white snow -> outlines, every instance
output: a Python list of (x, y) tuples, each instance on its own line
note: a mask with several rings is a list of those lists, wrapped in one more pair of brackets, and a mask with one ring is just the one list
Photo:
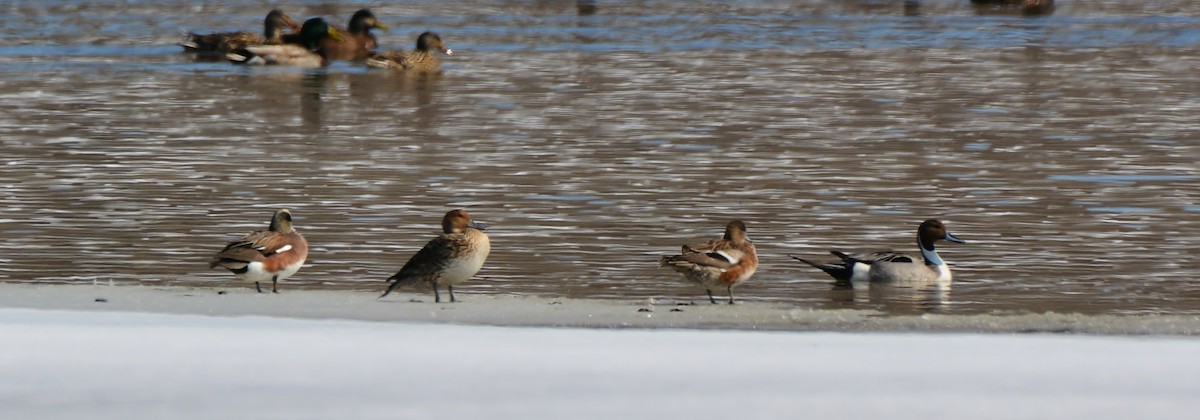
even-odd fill
[(1181, 337), (1115, 337), (1052, 335), (778, 332), (710, 330), (540, 328), (163, 314), (3, 308), (0, 317), (0, 419), (352, 419), (356, 418), (451, 419), (700, 419), (717, 418), (1056, 419), (1194, 418), (1200, 391), (1200, 339)]

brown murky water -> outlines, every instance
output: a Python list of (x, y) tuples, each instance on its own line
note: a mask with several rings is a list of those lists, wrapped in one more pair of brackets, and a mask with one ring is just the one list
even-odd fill
[[(679, 243), (718, 236), (728, 219), (744, 219), (762, 255), (759, 273), (736, 292), (743, 299), (793, 302), (799, 306), (963, 313), (1030, 311), (1105, 313), (1200, 313), (1200, 172), (1196, 164), (1200, 151), (1200, 4), (1189, 1), (1063, 1), (1053, 16), (1030, 18), (972, 8), (967, 1), (926, 1), (914, 12), (889, 1), (599, 2), (594, 13), (581, 15), (575, 1), (421, 2), (376, 6), (373, 12), (396, 29), (379, 37), (388, 48), (408, 48), (419, 31), (436, 29), (456, 52), (439, 79), (413, 79), (341, 63), (321, 71), (237, 67), (221, 62), (195, 62), (174, 47), (179, 27), (202, 31), (256, 28), (267, 7), (257, 2), (11, 2), (0, 7), (0, 153), (0, 282), (108, 282), (187, 285), (226, 284), (233, 276), (205, 264), (224, 242), (266, 225), (273, 209), (290, 206), (312, 247), (309, 264), (285, 285), (375, 290), (435, 233), (442, 213), (461, 206), (492, 227), (493, 253), (479, 279), (461, 290), (558, 296), (699, 298), (703, 294), (656, 264), (657, 256), (677, 251)], [(828, 248), (914, 250), (915, 227), (929, 217), (941, 218), (969, 244), (938, 247), (956, 273), (952, 293), (836, 292), (824, 274), (787, 258), (788, 253), (821, 258)], [(295, 18), (324, 14), (342, 22), (355, 8), (308, 2), (285, 8)]]

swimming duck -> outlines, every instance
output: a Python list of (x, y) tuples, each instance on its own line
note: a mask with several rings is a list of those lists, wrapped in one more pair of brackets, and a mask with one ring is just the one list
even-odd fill
[(321, 41), (321, 48), (325, 51), (330, 59), (352, 61), (366, 59), (372, 51), (379, 47), (375, 35), (371, 33), (371, 29), (389, 30), (388, 26), (380, 23), (369, 9), (360, 9), (352, 16), (345, 31), (348, 35), (336, 40), (327, 38)]
[(481, 268), (490, 252), (490, 242), (488, 236), (482, 231), (487, 228), (474, 222), (465, 210), (458, 209), (447, 212), (442, 219), (443, 234), (431, 240), (420, 250), (394, 275), (386, 280), (392, 282), (380, 298), (385, 297), (396, 289), (426, 283), (431, 285), (435, 294), (435, 302), (440, 303), (439, 285), (447, 285), (451, 302), (456, 302), (453, 290), (453, 286), (464, 282), (474, 276)]
[(1048, 15), (1053, 13), (1055, 9), (1054, 0), (971, 0), (972, 4), (979, 8), (998, 8), (1004, 10), (1015, 10), (1026, 16)]
[(247, 31), (204, 34), (187, 33), (187, 39), (178, 44), (187, 52), (210, 55), (216, 55), (223, 54), (252, 45), (280, 45), (284, 36), (283, 28), (287, 27), (294, 31), (300, 28), (288, 15), (277, 8), (269, 12), (264, 20), (264, 27), (262, 35), (257, 34)]
[(260, 282), (270, 280), (272, 284), (272, 292), (277, 294), (277, 283), (289, 277), (300, 269), (307, 257), (308, 247), (306, 240), (292, 225), (292, 213), (287, 209), (281, 209), (274, 213), (268, 230), (251, 232), (242, 238), (228, 243), (222, 251), (218, 252), (210, 264), (210, 268), (222, 267), (231, 271), (240, 279), (254, 282), (258, 292), (262, 293)]
[(452, 50), (445, 47), (442, 40), (438, 34), (431, 32), (424, 32), (418, 36), (415, 49), (410, 51), (392, 51), (372, 54), (367, 60), (367, 66), (390, 69), (397, 71), (421, 73), (433, 73), (440, 72), (440, 60), (432, 51), (439, 51), (449, 56), (453, 54)]
[(877, 283), (927, 283), (950, 284), (952, 277), (950, 269), (935, 251), (935, 241), (942, 240), (965, 244), (964, 240), (960, 239), (949, 233), (942, 221), (930, 219), (923, 222), (918, 228), (917, 241), (922, 256), (920, 260), (906, 254), (889, 252), (878, 252), (866, 254), (849, 254), (835, 250), (829, 251), (842, 260), (841, 264), (816, 263), (793, 255), (792, 258), (822, 270), (834, 278), (838, 286), (851, 286), (856, 284)]
[(337, 31), (329, 26), (322, 18), (311, 18), (304, 23), (298, 35), (297, 43), (287, 43), (279, 45), (263, 45), (247, 46), (234, 52), (227, 54), (227, 58), (234, 63), (260, 65), (281, 65), (312, 68), (328, 66), (329, 62), (327, 55), (321, 48), (320, 44), (323, 39), (341, 39), (342, 35)]
[(720, 239), (695, 244), (683, 245), (681, 255), (665, 256), (660, 259), (660, 267), (669, 267), (682, 274), (688, 280), (705, 288), (712, 303), (717, 303), (711, 291), (715, 288), (725, 288), (729, 295), (729, 305), (734, 303), (732, 288), (749, 279), (757, 269), (758, 261), (755, 245), (746, 237), (746, 225), (738, 219), (727, 224), (724, 236)]

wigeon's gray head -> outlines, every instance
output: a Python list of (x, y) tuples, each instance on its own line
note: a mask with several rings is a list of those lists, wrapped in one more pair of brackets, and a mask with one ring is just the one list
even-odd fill
[(444, 233), (450, 234), (453, 233), (461, 233), (470, 228), (481, 230), (486, 230), (486, 227), (473, 221), (468, 213), (465, 210), (459, 209), (448, 211), (443, 218), (442, 224)]
[(269, 229), (271, 232), (289, 233), (293, 230), (292, 225), (293, 216), (290, 210), (285, 208), (279, 210), (274, 213)]
[(734, 220), (727, 224), (724, 236), (724, 240), (743, 240), (746, 236), (746, 226), (741, 220)]
[(943, 222), (936, 219), (928, 219), (921, 224), (918, 230), (919, 240), (923, 248), (930, 249), (934, 249), (934, 242), (938, 240), (944, 240), (952, 242), (961, 243), (965, 244), (965, 241), (956, 237), (948, 232)]

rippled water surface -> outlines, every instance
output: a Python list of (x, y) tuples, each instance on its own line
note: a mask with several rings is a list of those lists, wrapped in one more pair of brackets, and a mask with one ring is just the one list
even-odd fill
[[(261, 2), (51, 1), (0, 4), (0, 281), (211, 285), (231, 282), (230, 273), (206, 268), (209, 257), (227, 241), (266, 225), (274, 208), (290, 207), (312, 247), (309, 264), (287, 285), (375, 290), (437, 231), (443, 212), (461, 206), (492, 228), (493, 253), (480, 277), (461, 291), (614, 298), (637, 297), (698, 298), (704, 294), (655, 262), (680, 244), (719, 236), (727, 220), (744, 219), (761, 255), (759, 274), (735, 291), (745, 300), (784, 301), (815, 308), (873, 308), (960, 313), (1035, 311), (1102, 313), (1200, 313), (1200, 169), (1200, 2), (1062, 1), (1052, 16), (1028, 17), (953, 0), (928, 1), (907, 10), (898, 1), (690, 2), (660, 1), (551, 1), (375, 2), (372, 10), (394, 30), (379, 35), (386, 47), (409, 49), (419, 31), (436, 29), (454, 51), (441, 78), (409, 78), (341, 62), (322, 70), (236, 67), (223, 62), (194, 61), (175, 46), (181, 28), (201, 31), (257, 29), (269, 5)], [(953, 291), (835, 291), (824, 273), (789, 259), (791, 253), (824, 260), (828, 248), (912, 250), (916, 225), (935, 216), (969, 244), (938, 247), (955, 271)], [(342, 23), (358, 6), (304, 1), (280, 5), (296, 19), (322, 14)]]

